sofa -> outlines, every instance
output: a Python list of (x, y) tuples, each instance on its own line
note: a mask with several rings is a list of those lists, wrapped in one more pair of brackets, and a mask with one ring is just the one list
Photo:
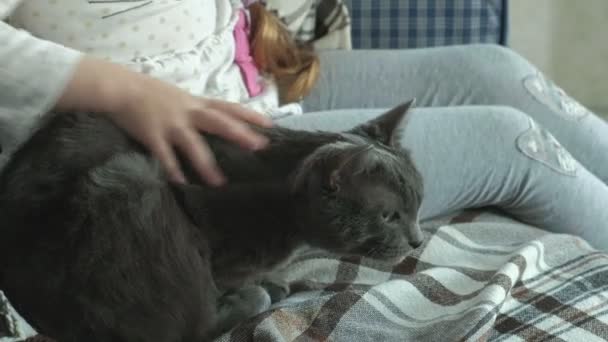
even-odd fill
[[(423, 223), (427, 242), (398, 265), (385, 264), (366, 258), (339, 258), (321, 251), (311, 251), (298, 257), (283, 273), (294, 293), (267, 311), (245, 322), (223, 336), (218, 341), (472, 341), (564, 341), (584, 341), (605, 340), (608, 336), (608, 258), (577, 237), (548, 233), (519, 222), (492, 208), (481, 208), (461, 212)], [(352, 49), (378, 49), (415, 48), (455, 44), (486, 43), (508, 45), (507, 0), (345, 0), (351, 16)], [(0, 291), (0, 342), (19, 341), (37, 334), (12, 309)]]

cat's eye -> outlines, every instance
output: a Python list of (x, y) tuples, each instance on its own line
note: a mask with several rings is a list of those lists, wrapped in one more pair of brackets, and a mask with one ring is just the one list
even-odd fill
[(329, 180), (326, 184), (324, 184), (322, 189), (325, 194), (333, 194), (339, 191), (340, 189), (340, 177), (339, 172), (338, 170), (334, 170), (330, 175)]
[(322, 190), (324, 194), (329, 195), (334, 194), (338, 192), (340, 188), (338, 184), (336, 183), (328, 183), (322, 187)]
[(402, 187), (406, 186), (406, 182), (405, 178), (404, 178), (400, 176), (400, 177), (397, 178), (398, 182), (398, 185)]

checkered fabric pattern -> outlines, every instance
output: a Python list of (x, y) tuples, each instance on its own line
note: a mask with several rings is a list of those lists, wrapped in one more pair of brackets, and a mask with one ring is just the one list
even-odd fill
[(350, 11), (352, 22), (352, 48), (361, 49), (394, 48), (412, 48), (477, 43), (493, 43), (505, 45), (506, 41), (506, 22), (507, 0), (344, 0)]
[(592, 249), (581, 239), (566, 235), (551, 234), (486, 211), (470, 211), (424, 226), (429, 237), (426, 243), (398, 265), (390, 265), (363, 258), (338, 258), (314, 253), (298, 260), (288, 268), (286, 276), (294, 293), (268, 311), (240, 325), (215, 342), (263, 341), (267, 342), (350, 341), (354, 342), (405, 341), (605, 341), (608, 337), (608, 256)]
[[(292, 294), (269, 310), (244, 322), (214, 342), (350, 341), (354, 342), (449, 341), (604, 341), (608, 339), (608, 255), (594, 250), (580, 238), (550, 233), (528, 226), (488, 211), (469, 211), (423, 224), (427, 241), (400, 263), (393, 265), (359, 257), (340, 258), (313, 250), (301, 256), (285, 270), (284, 278), (291, 284)], [(3, 317), (8, 324), (0, 325), (0, 342), (17, 342), (36, 334), (25, 329), (25, 324), (3, 298), (0, 291), (0, 322)], [(31, 339), (26, 342), (48, 341), (43, 339)]]

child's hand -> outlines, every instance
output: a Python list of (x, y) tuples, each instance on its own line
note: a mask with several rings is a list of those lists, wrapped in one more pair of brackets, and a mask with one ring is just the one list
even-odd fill
[(195, 97), (173, 85), (126, 69), (121, 66), (105, 62), (84, 58), (58, 104), (56, 109), (77, 109), (105, 113), (118, 125), (147, 147), (160, 161), (172, 179), (178, 182), (185, 182), (185, 177), (179, 166), (174, 148), (180, 149), (205, 181), (213, 185), (221, 185), (225, 180), (216, 163), (214, 156), (199, 132), (208, 132), (225, 138), (250, 149), (260, 149), (267, 143), (266, 139), (248, 127), (248, 123), (268, 127), (272, 125), (271, 120), (239, 105), (218, 100), (204, 99)]
[(266, 138), (255, 133), (248, 127), (247, 123), (263, 126), (271, 126), (270, 120), (239, 105), (218, 100), (203, 99), (195, 97), (175, 87), (156, 80), (151, 80), (140, 89), (139, 96), (135, 96), (124, 112), (110, 115), (113, 120), (149, 148), (154, 155), (159, 159), (174, 181), (185, 182), (184, 176), (179, 167), (174, 151), (175, 146), (186, 156), (201, 176), (211, 185), (220, 185), (225, 181), (212, 153), (199, 132), (203, 131), (217, 135), (239, 144), (245, 148), (258, 149), (264, 147), (267, 142)]

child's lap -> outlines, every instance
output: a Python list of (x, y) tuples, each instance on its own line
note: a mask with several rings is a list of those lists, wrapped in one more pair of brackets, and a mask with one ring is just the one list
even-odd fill
[(608, 123), (587, 109), (563, 91), (528, 61), (510, 49), (493, 45), (467, 45), (405, 50), (376, 50), (324, 51), (320, 53), (322, 64), (320, 80), (314, 90), (304, 101), (305, 111), (313, 111), (352, 108), (381, 108), (390, 107), (415, 97), (419, 106), (434, 107), (478, 105), (488, 106), (509, 106), (525, 113), (549, 130), (580, 162), (603, 181), (608, 184)]

